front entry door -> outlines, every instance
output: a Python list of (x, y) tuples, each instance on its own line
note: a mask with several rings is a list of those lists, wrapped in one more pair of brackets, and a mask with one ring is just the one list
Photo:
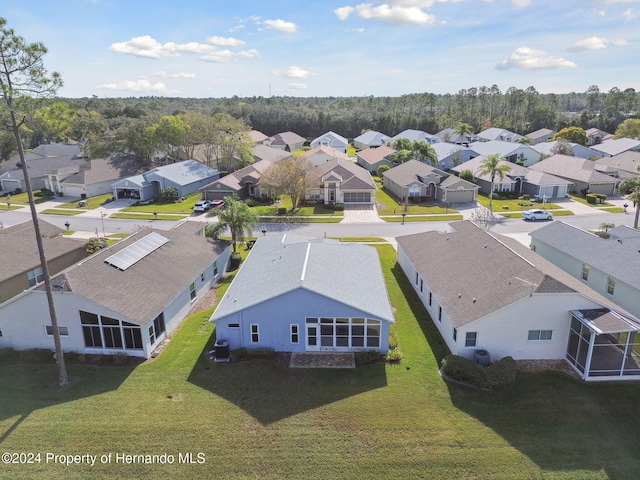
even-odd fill
[(319, 341), (318, 328), (319, 328), (317, 324), (313, 325), (309, 323), (306, 327), (306, 351), (319, 351)]

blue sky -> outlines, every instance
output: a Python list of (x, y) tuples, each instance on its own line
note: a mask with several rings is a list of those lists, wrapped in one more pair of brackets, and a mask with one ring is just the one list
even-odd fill
[(384, 3), (373, 0), (240, 0), (153, 0), (20, 0), (4, 6), (0, 14), (16, 32), (30, 42), (41, 41), (50, 49), (44, 63), (50, 71), (61, 72), (65, 85), (58, 94), (68, 97), (97, 96), (101, 97), (162, 96), (195, 97), (265, 96), (397, 96), (416, 92), (456, 93), (461, 89), (497, 84), (500, 89), (534, 87), (541, 93), (583, 92), (594, 83), (604, 92), (613, 87), (640, 89), (640, 0), (388, 0)]

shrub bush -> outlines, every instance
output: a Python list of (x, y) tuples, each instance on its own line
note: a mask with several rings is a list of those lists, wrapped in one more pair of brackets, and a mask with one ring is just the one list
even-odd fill
[(505, 387), (514, 383), (516, 378), (517, 365), (513, 358), (508, 356), (501, 359), (488, 367), (484, 367), (466, 358), (454, 355), (449, 355), (442, 360), (443, 372), (452, 379), (467, 383), (483, 388), (497, 389)]
[(278, 215), (284, 215), (288, 212), (287, 211), (286, 207), (278, 207)]
[(17, 188), (14, 190), (14, 194), (17, 195), (21, 193), (22, 193), (22, 192), (21, 188)]
[(247, 206), (252, 207), (256, 206), (258, 202), (254, 199), (255, 198), (250, 197), (246, 199), (245, 198), (244, 202)]
[(344, 209), (344, 204), (340, 203), (336, 203), (333, 208), (335, 212), (336, 211), (343, 211)]
[(377, 176), (381, 178), (383, 177), (383, 173), (389, 170), (391, 168), (387, 165), (381, 165), (377, 170)]
[(83, 193), (81, 193), (81, 199), (83, 200), (87, 199), (87, 194)]
[(397, 336), (395, 332), (395, 324), (392, 324), (389, 329), (389, 350), (398, 348), (398, 343)]
[(238, 268), (241, 262), (241, 254), (238, 252), (234, 252), (231, 254), (230, 263), (230, 270), (234, 270)]
[(523, 194), (522, 197), (523, 200), (530, 200), (530, 195), (528, 194)]
[(386, 354), (385, 357), (385, 361), (388, 363), (400, 363), (402, 359), (403, 356), (401, 352), (396, 348), (392, 349), (389, 349)]

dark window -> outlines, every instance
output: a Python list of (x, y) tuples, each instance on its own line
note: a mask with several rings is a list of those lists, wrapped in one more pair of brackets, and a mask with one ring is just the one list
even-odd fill
[(292, 324), (290, 325), (291, 343), (294, 344), (298, 344), (299, 342), (299, 334), (298, 325), (296, 324)]
[[(141, 335), (141, 331), (140, 327), (123, 326), (123, 334), (125, 342), (125, 349), (143, 349), (143, 347)], [(126, 321), (122, 323), (126, 326)]]
[(441, 322), (442, 320), (442, 308), (440, 305), (438, 312), (438, 321)]
[[(68, 327), (60, 327), (59, 325), (58, 329), (60, 337), (61, 336), (68, 336)], [(46, 327), (46, 331), (47, 335), (52, 336), (54, 331), (52, 326), (48, 325)], [(2, 336), (1, 333), (0, 331), (0, 336)]]
[(465, 343), (465, 347), (475, 347), (477, 344), (477, 332), (467, 332), (466, 334)]
[(258, 324), (252, 324), (250, 325), (251, 331), (251, 343), (259, 343), (259, 328)]

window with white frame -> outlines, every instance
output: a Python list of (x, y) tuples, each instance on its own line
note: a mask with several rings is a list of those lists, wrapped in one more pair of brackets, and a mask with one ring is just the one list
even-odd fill
[(217, 260), (213, 262), (213, 275), (214, 277), (217, 276), (218, 272)]
[(251, 337), (251, 344), (255, 344), (259, 343), (259, 325), (257, 324), (252, 324), (250, 325)]
[(43, 271), (41, 266), (33, 270), (28, 272), (28, 276), (29, 286), (33, 286), (43, 281)]
[(583, 264), (582, 267), (582, 271), (581, 276), (582, 280), (586, 281), (588, 280), (589, 270), (589, 266), (585, 264)]
[(196, 296), (196, 294), (195, 283), (192, 283), (189, 288), (190, 290), (190, 295), (191, 301), (195, 300)]
[(290, 327), (290, 333), (291, 343), (294, 344), (298, 344), (299, 342), (299, 326), (296, 324), (291, 324)]
[(203, 282), (204, 284), (205, 280), (205, 272), (202, 272), (200, 278), (201, 278), (201, 282)]
[(477, 346), (477, 332), (467, 332), (465, 338), (465, 347), (473, 347)]
[(610, 277), (608, 277), (606, 290), (607, 294), (612, 295), (614, 294), (615, 284), (616, 283), (614, 279)]
[[(68, 327), (62, 326), (58, 326), (58, 331), (60, 336), (68, 336)], [(54, 332), (53, 327), (54, 326), (48, 325), (44, 327), (46, 328), (46, 334), (49, 336), (53, 336)]]
[(535, 341), (548, 341), (552, 340), (552, 330), (528, 330), (528, 340)]

